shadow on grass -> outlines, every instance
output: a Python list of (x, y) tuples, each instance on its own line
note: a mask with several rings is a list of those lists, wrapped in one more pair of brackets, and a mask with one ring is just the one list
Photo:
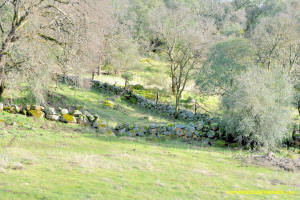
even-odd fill
[(112, 143), (116, 145), (120, 144), (136, 144), (152, 146), (160, 147), (170, 149), (194, 150), (209, 152), (225, 153), (228, 152), (239, 152), (241, 151), (237, 149), (233, 149), (229, 147), (211, 146), (205, 145), (200, 141), (193, 141), (190, 143), (185, 142), (181, 141), (180, 140), (179, 138), (175, 139), (168, 139), (162, 140), (158, 138), (142, 137), (124, 137), (108, 136), (102, 135), (98, 136), (95, 134), (86, 134), (83, 136), (92, 139), (101, 140), (99, 141), (105, 142)]

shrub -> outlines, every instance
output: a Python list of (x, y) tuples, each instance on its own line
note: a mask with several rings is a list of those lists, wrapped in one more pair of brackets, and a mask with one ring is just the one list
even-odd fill
[(131, 103), (136, 104), (137, 104), (137, 99), (133, 97), (129, 97), (131, 98), (129, 99)]
[(133, 89), (138, 90), (143, 90), (144, 89), (143, 85), (139, 84), (135, 84), (137, 85), (133, 85)]
[(121, 76), (124, 80), (125, 78), (125, 89), (129, 83), (129, 82), (133, 80), (133, 74), (129, 72), (127, 72), (121, 75)]
[(111, 65), (106, 64), (106, 66), (105, 64), (102, 68), (102, 70), (109, 74), (113, 74), (114, 72), (114, 67)]
[(258, 146), (264, 146), (269, 149), (275, 146), (279, 142), (281, 142), (284, 137), (288, 132), (288, 125), (290, 122), (290, 105), (293, 91), (292, 86), (289, 81), (288, 76), (282, 69), (276, 68), (272, 71), (270, 71), (254, 67), (249, 69), (249, 70), (238, 78), (236, 78), (236, 84), (222, 99), (223, 117), (226, 127), (227, 133), (233, 134), (234, 138), (241, 144), (253, 147)]

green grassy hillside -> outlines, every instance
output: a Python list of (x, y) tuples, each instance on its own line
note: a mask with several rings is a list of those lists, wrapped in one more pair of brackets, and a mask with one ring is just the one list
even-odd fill
[[(0, 142), (0, 199), (28, 200), (33, 199), (67, 199), (160, 199), (164, 200), (171, 199), (278, 199), (300, 199), (300, 193), (299, 187), (300, 173), (294, 173), (247, 164), (243, 164), (237, 157), (246, 156), (246, 152), (221, 148), (203, 146), (199, 143), (195, 144), (187, 144), (176, 141), (163, 141), (140, 138), (115, 137), (104, 134), (99, 135), (91, 130), (82, 128), (76, 125), (68, 125), (46, 121), (39, 121), (19, 115), (13, 115), (2, 112), (0, 116), (1, 121)], [(274, 195), (230, 195), (225, 192), (235, 190), (285, 190), (294, 191), (296, 194)]]

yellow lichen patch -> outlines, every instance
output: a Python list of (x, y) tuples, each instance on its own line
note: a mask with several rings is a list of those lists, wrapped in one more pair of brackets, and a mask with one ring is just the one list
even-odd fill
[(76, 118), (73, 116), (69, 114), (64, 114), (66, 115), (62, 115), (63, 121), (67, 123), (76, 123)]
[(39, 119), (43, 118), (45, 114), (43, 112), (39, 110), (30, 110), (29, 113), (30, 115), (38, 119)]
[(98, 127), (101, 128), (106, 128), (107, 127), (106, 124), (99, 124)]
[(152, 64), (152, 62), (153, 60), (149, 58), (143, 58), (139, 60), (141, 61), (139, 62), (143, 63), (147, 63)]
[(108, 100), (105, 100), (104, 102), (104, 106), (107, 107), (113, 107), (115, 105), (113, 103)]
[(16, 112), (14, 107), (11, 107), (7, 106), (3, 108), (3, 110), (9, 113), (15, 113)]

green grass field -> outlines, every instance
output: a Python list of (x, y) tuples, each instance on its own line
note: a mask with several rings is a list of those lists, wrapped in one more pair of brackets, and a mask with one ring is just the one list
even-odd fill
[[(300, 172), (294, 173), (251, 165), (244, 165), (237, 157), (249, 154), (240, 150), (203, 146), (199, 143), (193, 144), (186, 144), (175, 140), (163, 141), (140, 138), (115, 137), (104, 134), (100, 135), (91, 130), (74, 125), (68, 125), (46, 121), (39, 121), (20, 115), (14, 115), (1, 112), (0, 117), (0, 200), (60, 199), (129, 199), (160, 199), (164, 200), (183, 199), (271, 199), (300, 199)], [(295, 192), (295, 194), (275, 195), (230, 195), (225, 192), (237, 190), (287, 190)]]

